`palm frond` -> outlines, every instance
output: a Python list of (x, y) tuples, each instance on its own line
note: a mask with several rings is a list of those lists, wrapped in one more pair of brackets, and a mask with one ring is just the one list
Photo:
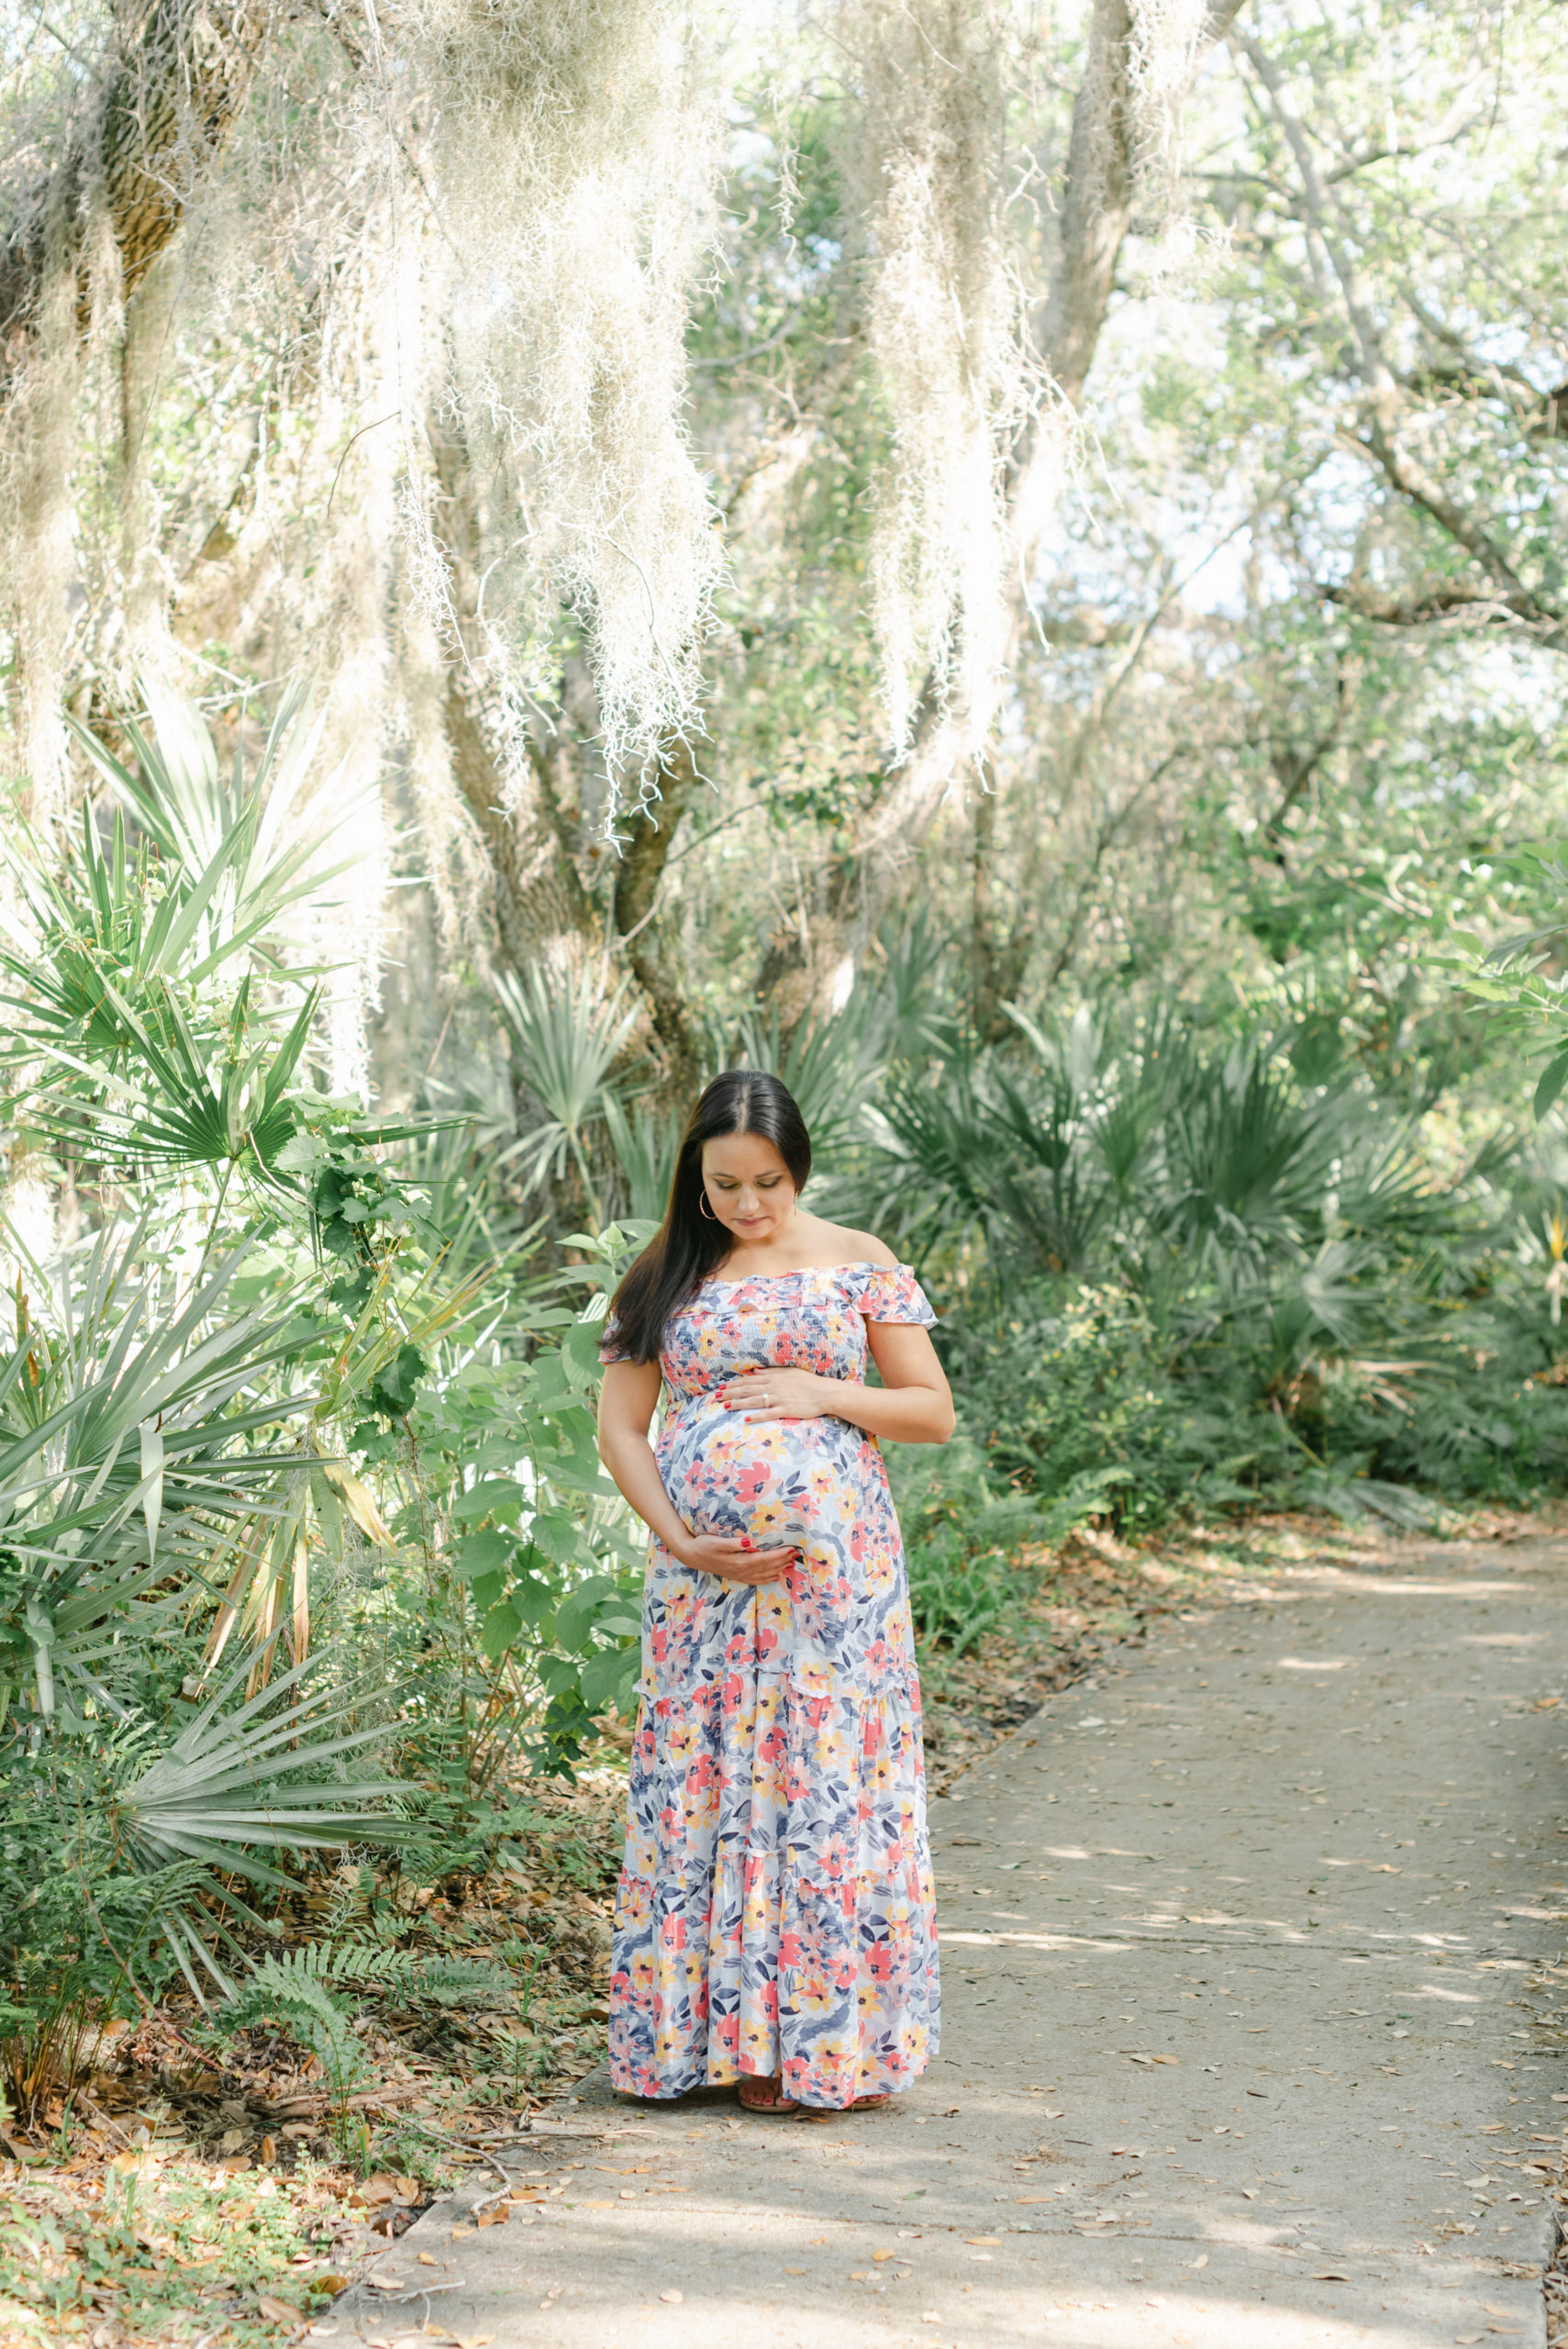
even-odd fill
[(306, 898), (321, 897), (328, 885), (360, 862), (360, 852), (325, 864), (332, 841), (349, 838), (369, 795), (345, 802), (337, 792), (338, 774), (306, 788), (320, 749), (324, 715), (309, 719), (307, 685), (296, 683), (284, 693), (254, 773), (246, 775), (239, 749), (227, 783), (201, 710), (149, 674), (140, 683), (152, 725), (151, 738), (134, 718), (121, 721), (137, 763), (128, 768), (91, 730), (71, 718), (72, 730), (100, 774), (161, 851), (177, 893), (196, 888), (199, 874), (222, 884), (203, 953), (187, 974), (197, 980), (225, 959), (276, 932), (289, 910)]
[(611, 1146), (626, 1187), (629, 1215), (656, 1222), (662, 1218), (673, 1176), (680, 1138), (677, 1121), (641, 1106), (628, 1110), (612, 1096), (605, 1097), (604, 1115)]
[(339, 1726), (354, 1716), (352, 1698), (324, 1698), (318, 1685), (325, 1651), (308, 1664), (298, 1664), (231, 1710), (230, 1700), (251, 1667), (250, 1656), (238, 1662), (197, 1716), (137, 1779), (118, 1790), (117, 1808), (127, 1838), (149, 1865), (188, 1857), (239, 1873), (256, 1884), (285, 1885), (288, 1879), (259, 1854), (267, 1850), (334, 1849), (360, 1841), (397, 1842), (407, 1833), (404, 1788), (384, 1775), (353, 1779), (342, 1768), (348, 1757), (387, 1741), (384, 1724), (345, 1731)]
[(628, 1006), (626, 982), (609, 983), (586, 965), (572, 972), (552, 972), (537, 963), (525, 973), (504, 971), (495, 977), (496, 996), (513, 1031), (518, 1060), (528, 1085), (562, 1137), (578, 1133), (595, 1110), (604, 1079), (637, 1022), (637, 1008)]

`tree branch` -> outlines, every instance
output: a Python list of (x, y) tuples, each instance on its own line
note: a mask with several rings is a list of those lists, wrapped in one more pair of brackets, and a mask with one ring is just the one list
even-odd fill
[(1375, 416), (1370, 422), (1363, 445), (1377, 461), (1389, 483), (1471, 554), (1494, 583), (1494, 598), (1518, 616), (1541, 627), (1558, 628), (1563, 617), (1523, 584), (1483, 523), (1455, 502)]
[(1096, 889), (1099, 874), (1106, 853), (1124, 827), (1170, 770), (1190, 753), (1191, 746), (1184, 742), (1173, 748), (1118, 806), (1102, 818), (1086, 866), (1082, 874), (1067, 930), (1053, 956), (1045, 980), (1048, 992), (1059, 983), (1071, 964), (1088, 908)]
[(1285, 97), (1283, 75), (1256, 40), (1240, 36), (1234, 44), (1245, 54), (1267, 93), (1276, 122), (1297, 166), (1306, 212), (1304, 225), (1333, 272), (1361, 355), (1362, 377), (1371, 396), (1364, 435), (1355, 443), (1377, 462), (1390, 484), (1469, 553), (1494, 584), (1495, 599), (1520, 618), (1555, 629), (1562, 617), (1523, 584), (1485, 522), (1459, 505), (1402, 443), (1398, 432), (1403, 393), (1385, 355), (1372, 300), (1345, 238), (1338, 197), (1325, 186), (1305, 126)]
[(1377, 624), (1399, 627), (1419, 627), (1454, 621), (1463, 612), (1479, 620), (1518, 625), (1530, 618), (1485, 587), (1455, 584), (1437, 585), (1402, 596), (1384, 596), (1353, 580), (1342, 583), (1317, 582), (1316, 590), (1323, 598)]

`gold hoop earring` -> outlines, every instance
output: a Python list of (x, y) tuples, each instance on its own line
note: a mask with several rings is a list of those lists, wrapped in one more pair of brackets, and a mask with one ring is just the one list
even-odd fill
[(713, 1212), (707, 1202), (705, 1190), (699, 1190), (699, 1214), (705, 1215), (707, 1219), (717, 1222), (720, 1220)]

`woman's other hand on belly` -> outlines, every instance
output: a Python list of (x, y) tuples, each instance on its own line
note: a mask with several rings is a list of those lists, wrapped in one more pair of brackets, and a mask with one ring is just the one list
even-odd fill
[(695, 1533), (687, 1536), (675, 1555), (687, 1567), (744, 1585), (756, 1586), (784, 1579), (799, 1562), (799, 1551), (792, 1545), (760, 1548), (745, 1538)]
[(788, 1368), (743, 1372), (730, 1377), (717, 1391), (728, 1409), (744, 1414), (749, 1420), (812, 1419), (832, 1413), (834, 1389), (842, 1389), (842, 1382), (824, 1378), (806, 1371)]

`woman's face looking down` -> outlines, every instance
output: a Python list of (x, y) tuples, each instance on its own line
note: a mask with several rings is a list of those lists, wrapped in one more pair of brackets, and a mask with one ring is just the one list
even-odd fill
[(711, 1139), (702, 1146), (702, 1173), (707, 1212), (727, 1227), (740, 1243), (757, 1244), (776, 1237), (793, 1216), (796, 1194), (785, 1163), (774, 1144), (755, 1134), (737, 1134)]

